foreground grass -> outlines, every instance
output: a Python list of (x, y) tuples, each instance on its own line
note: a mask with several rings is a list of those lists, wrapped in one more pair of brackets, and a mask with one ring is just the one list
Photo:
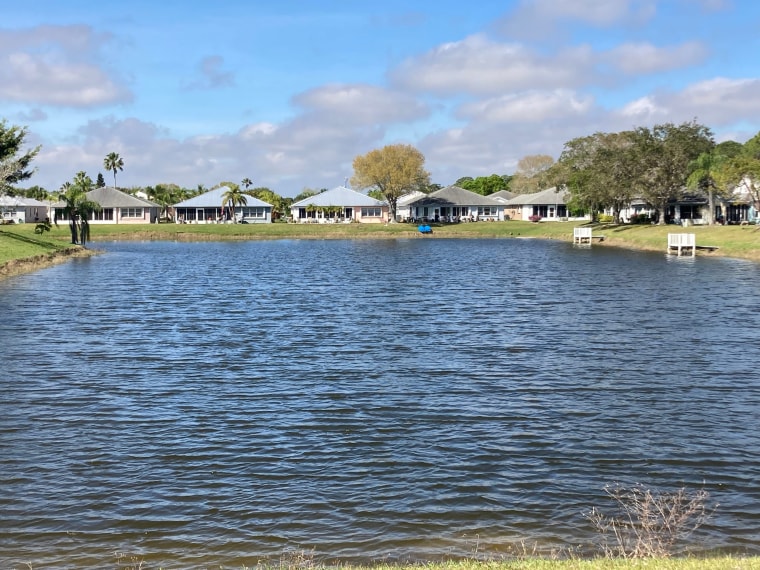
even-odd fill
[[(727, 556), (711, 558), (673, 558), (637, 559), (633, 560), (604, 558), (588, 559), (553, 560), (541, 558), (523, 558), (511, 561), (488, 562), (468, 561), (439, 563), (405, 567), (401, 566), (373, 566), (371, 570), (395, 570), (421, 568), (432, 570), (641, 570), (645, 569), (670, 570), (712, 570), (716, 569), (753, 570), (760, 570), (760, 558), (756, 557), (745, 558)], [(344, 570), (359, 570), (359, 567), (340, 567)], [(368, 570), (368, 566), (361, 570)]]
[[(405, 564), (354, 565), (350, 564), (322, 564), (314, 561), (307, 556), (286, 556), (278, 560), (264, 560), (252, 566), (244, 564), (203, 566), (208, 568), (252, 570), (760, 570), (760, 557), (719, 556), (702, 558), (692, 557), (626, 559), (617, 558), (569, 559), (555, 559), (536, 557), (522, 557), (506, 560), (493, 561), (467, 560)], [(163, 570), (175, 570), (172, 566), (156, 567), (141, 558), (122, 554), (115, 567), (121, 570), (149, 570), (156, 568)], [(35, 567), (27, 565), (26, 569)]]
[[(98, 241), (123, 240), (187, 240), (326, 239), (372, 239), (393, 238), (426, 239), (449, 238), (538, 238), (572, 241), (572, 228), (581, 225), (592, 225), (595, 236), (604, 235), (604, 241), (599, 245), (665, 252), (668, 232), (686, 232), (696, 234), (697, 244), (718, 247), (715, 252), (700, 252), (701, 255), (724, 256), (760, 261), (760, 226), (701, 226), (686, 228), (674, 226), (628, 225), (609, 225), (554, 222), (538, 223), (510, 221), (452, 224), (432, 224), (433, 236), (422, 236), (412, 224), (250, 224), (198, 225), (189, 224), (103, 225), (91, 225), (91, 239), (96, 248)], [(72, 253), (68, 226), (62, 225), (42, 235), (34, 234), (34, 224), (4, 225), (0, 230), (0, 266), (12, 260), (20, 260), (59, 253)]]

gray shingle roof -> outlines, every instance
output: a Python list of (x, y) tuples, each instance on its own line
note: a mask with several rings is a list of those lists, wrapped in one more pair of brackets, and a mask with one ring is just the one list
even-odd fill
[[(98, 204), (103, 208), (107, 208), (138, 207), (142, 208), (159, 207), (155, 203), (136, 197), (111, 187), (105, 186), (90, 191), (86, 193), (87, 199)], [(66, 205), (61, 201), (54, 203), (53, 208), (62, 208)]]
[[(223, 196), (230, 188), (227, 186), (221, 186), (194, 197), (172, 205), (176, 208), (218, 208), (222, 206)], [(245, 195), (246, 199), (246, 207), (272, 207), (272, 205), (250, 195)]]
[(489, 195), (490, 198), (503, 202), (512, 198), (516, 196), (516, 194), (507, 190), (500, 190)]
[(330, 190), (303, 199), (291, 205), (291, 208), (302, 207), (307, 206), (312, 204), (318, 207), (331, 206), (350, 207), (373, 206), (384, 206), (386, 204), (369, 196), (343, 186), (339, 186)]
[(566, 204), (570, 193), (565, 190), (558, 190), (556, 186), (542, 191), (530, 194), (517, 195), (505, 202), (504, 205), (541, 205), (545, 204), (549, 205)]
[(503, 206), (503, 203), (493, 199), (487, 196), (483, 196), (460, 187), (452, 185), (433, 192), (409, 203), (409, 206), (440, 205), (475, 206)]

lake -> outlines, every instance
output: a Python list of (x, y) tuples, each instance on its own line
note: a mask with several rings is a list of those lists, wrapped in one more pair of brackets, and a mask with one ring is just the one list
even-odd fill
[(603, 486), (640, 484), (661, 490), (706, 489), (717, 506), (713, 519), (692, 537), (696, 549), (760, 554), (760, 303), (760, 266), (751, 262), (707, 257), (690, 258), (539, 240), (453, 240), (420, 238), (355, 241), (129, 242), (92, 244), (106, 253), (0, 281), (0, 364), (0, 567), (68, 568), (103, 567), (140, 559), (150, 568), (240, 567), (302, 550), (319, 560), (365, 562), (503, 555), (524, 544), (541, 552), (590, 546), (597, 534), (584, 516), (592, 507), (611, 509)]

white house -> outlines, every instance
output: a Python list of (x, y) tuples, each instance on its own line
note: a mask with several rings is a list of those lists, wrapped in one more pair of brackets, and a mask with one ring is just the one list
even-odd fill
[(443, 188), (429, 194), (425, 194), (409, 203), (409, 219), (413, 220), (434, 221), (467, 221), (472, 220), (489, 221), (504, 220), (505, 204), (492, 198), (478, 194), (457, 186), (452, 185)]
[[(231, 189), (227, 186), (221, 186), (173, 205), (175, 216), (177, 223), (195, 223), (199, 224), (232, 222), (232, 213), (227, 205), (223, 204), (223, 196)], [(245, 194), (246, 204), (233, 207), (236, 220), (245, 223), (271, 223), (273, 206), (259, 199)]]
[(389, 208), (386, 203), (375, 199), (367, 195), (343, 186), (338, 187), (310, 196), (292, 204), (291, 209), (292, 221), (302, 223), (330, 223), (339, 222), (384, 223), (389, 221)]
[(42, 221), (49, 216), (50, 208), (48, 204), (32, 198), (27, 198), (19, 196), (10, 196), (4, 195), (0, 197), (0, 216), (2, 219), (2, 223), (21, 223)]
[[(505, 201), (506, 212), (512, 219), (528, 221), (540, 220), (545, 221), (568, 221), (567, 201), (570, 196), (568, 191), (553, 187), (536, 193), (526, 194), (519, 194)], [(589, 219), (587, 216), (573, 219)]]

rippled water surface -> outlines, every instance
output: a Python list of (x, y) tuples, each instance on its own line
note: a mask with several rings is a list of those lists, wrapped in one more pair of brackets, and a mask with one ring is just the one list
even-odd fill
[(703, 547), (760, 553), (760, 266), (745, 261), (705, 258), (695, 259), (530, 240), (284, 241), (225, 243), (97, 243), (106, 253), (0, 282), (0, 560), (2, 568), (115, 567), (119, 551), (157, 568), (234, 567), (302, 548), (325, 560), (425, 559), (503, 551), (521, 542), (549, 549), (589, 544), (595, 536), (582, 512), (607, 505), (602, 488), (607, 483), (641, 483), (663, 489), (705, 487), (719, 505), (715, 516), (697, 537)]

